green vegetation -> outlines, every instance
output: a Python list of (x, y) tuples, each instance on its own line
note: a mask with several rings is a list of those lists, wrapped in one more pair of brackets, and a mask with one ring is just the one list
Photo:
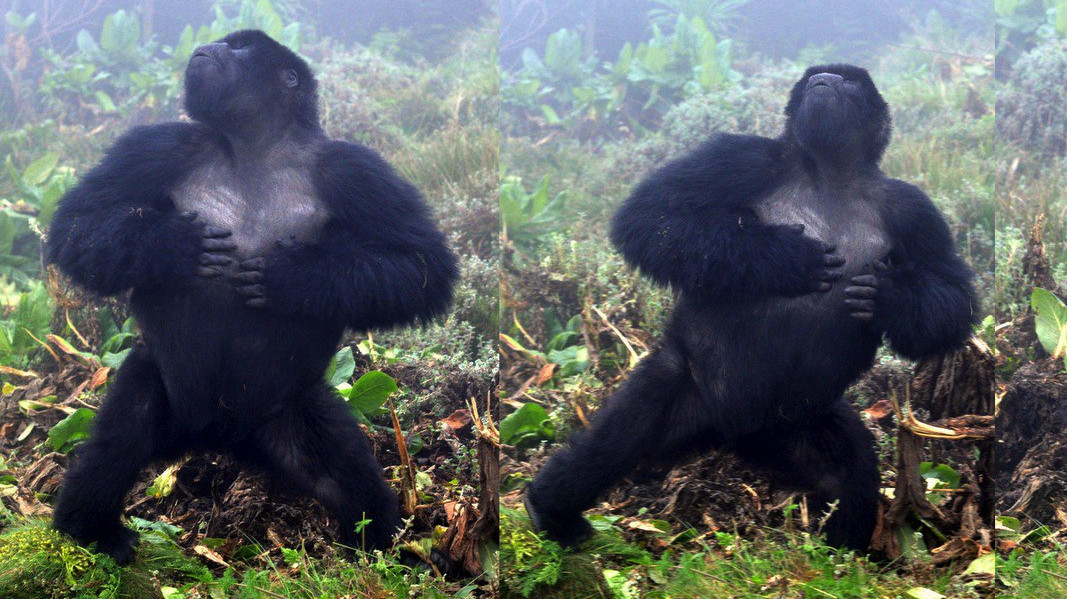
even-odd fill
[[(674, 535), (668, 522), (601, 516), (591, 518), (598, 533), (578, 552), (564, 550), (533, 532), (525, 515), (512, 509), (502, 511), (503, 540), (501, 561), (505, 566), (504, 599), (530, 598), (547, 599), (610, 597), (624, 598), (729, 597), (834, 597), (854, 599), (947, 597), (962, 598), (979, 596), (975, 583), (956, 579), (946, 572), (920, 564), (905, 569), (889, 568), (852, 553), (827, 547), (807, 533), (772, 530), (753, 541), (727, 531), (702, 534), (691, 528)], [(635, 529), (642, 531), (644, 541), (636, 543), (627, 539)]]

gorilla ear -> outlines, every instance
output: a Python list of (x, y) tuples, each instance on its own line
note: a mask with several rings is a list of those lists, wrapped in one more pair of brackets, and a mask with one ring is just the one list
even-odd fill
[(295, 70), (291, 69), (285, 69), (282, 73), (282, 80), (285, 86), (289, 88), (295, 87), (299, 85), (299, 78)]

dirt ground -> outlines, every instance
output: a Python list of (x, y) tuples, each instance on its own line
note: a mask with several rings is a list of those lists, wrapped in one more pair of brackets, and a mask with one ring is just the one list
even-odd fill
[[(1023, 519), (1025, 527), (1048, 526), (1061, 537), (1067, 529), (1067, 373), (1062, 360), (1044, 356), (1036, 344), (1015, 345), (1036, 354), (1035, 360), (1018, 367), (1003, 385), (997, 429), (996, 466), (1000, 483), (997, 496), (999, 513)], [(1012, 328), (1032, 327), (1032, 319), (1022, 320), (1012, 324)]]

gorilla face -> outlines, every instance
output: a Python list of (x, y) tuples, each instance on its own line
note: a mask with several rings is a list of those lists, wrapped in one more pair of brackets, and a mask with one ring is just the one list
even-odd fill
[(267, 118), (275, 121), (289, 119), (313, 126), (318, 124), (315, 80), (307, 64), (297, 55), (262, 32), (255, 30), (245, 30), (233, 33), (215, 42), (202, 45), (195, 50), (188, 64), (185, 79), (185, 109), (193, 119), (227, 130), (246, 125), (249, 118)]
[(889, 141), (890, 131), (890, 119), (887, 105), (878, 92), (866, 70), (849, 65), (812, 66), (795, 85), (786, 109), (787, 131), (802, 150), (816, 157), (833, 161), (846, 160), (858, 155), (872, 163), (877, 163)]

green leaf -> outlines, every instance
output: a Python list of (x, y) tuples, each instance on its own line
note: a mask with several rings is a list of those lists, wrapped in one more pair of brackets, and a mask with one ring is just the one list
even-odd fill
[(114, 369), (118, 369), (132, 350), (132, 348), (128, 348), (117, 352), (109, 352), (103, 353), (100, 359), (102, 365)]
[(332, 388), (348, 382), (355, 370), (355, 362), (351, 347), (347, 346), (336, 353), (332, 360), (325, 376), (328, 383)]
[(1035, 288), (1032, 294), (1031, 305), (1036, 312), (1035, 323), (1036, 332), (1039, 340), (1044, 349), (1054, 358), (1064, 357), (1067, 353), (1067, 305), (1055, 295), (1049, 291), (1041, 288)]
[(517, 410), (503, 419), (500, 423), (499, 429), (501, 442), (505, 444), (514, 445), (525, 434), (535, 433), (544, 429), (543, 425), (550, 419), (544, 408), (538, 404), (530, 402), (525, 404)]
[(37, 220), (42, 227), (47, 227), (50, 223), (60, 198), (66, 190), (67, 186), (64, 182), (57, 180), (44, 189), (41, 195)]
[(977, 558), (970, 563), (963, 573), (964, 576), (978, 574), (993, 577), (995, 573), (995, 567), (996, 553), (987, 553)]
[(25, 183), (34, 186), (39, 186), (44, 183), (54, 170), (58, 163), (59, 158), (59, 154), (52, 152), (42, 156), (27, 166), (23, 173), (22, 178)]
[(95, 412), (87, 407), (78, 409), (52, 427), (47, 436), (47, 442), (54, 450), (60, 453), (67, 453), (76, 445), (89, 436), (91, 423), (95, 416)]
[(542, 115), (548, 124), (553, 125), (559, 125), (562, 121), (557, 112), (550, 106), (546, 104), (542, 104), (541, 107)]
[(946, 599), (945, 596), (937, 592), (924, 587), (919, 587), (908, 590), (905, 594), (906, 597), (912, 599)]
[(390, 396), (398, 390), (398, 385), (392, 377), (380, 371), (370, 371), (361, 376), (352, 386), (348, 394), (349, 405), (366, 415), (380, 408)]

